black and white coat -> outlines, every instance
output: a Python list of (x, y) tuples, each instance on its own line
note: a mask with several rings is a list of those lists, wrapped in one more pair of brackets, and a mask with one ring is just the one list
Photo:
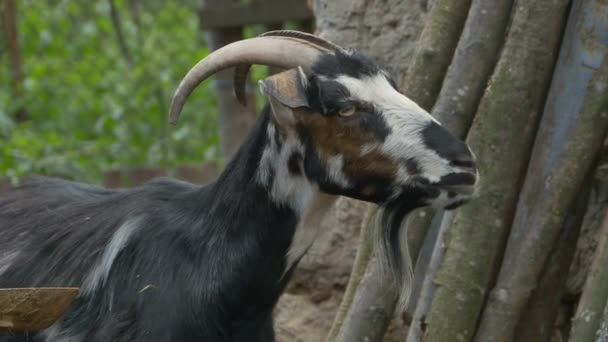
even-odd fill
[[(271, 103), (263, 111), (249, 137), (216, 182), (201, 186), (169, 179), (157, 179), (134, 189), (111, 190), (55, 179), (37, 178), (0, 196), (0, 288), (18, 287), (73, 286), (81, 287), (80, 294), (67, 313), (49, 329), (38, 332), (0, 335), (0, 341), (92, 342), (97, 341), (274, 341), (272, 311), (295, 266), (317, 236), (320, 221), (339, 195), (385, 204), (395, 204), (407, 211), (425, 205), (455, 207), (469, 198), (477, 178), (472, 155), (467, 146), (450, 135), (430, 115), (397, 91), (386, 73), (365, 57), (351, 52), (325, 56), (312, 65), (313, 74), (305, 75), (299, 67), (261, 81), (261, 87)], [(292, 109), (284, 98), (298, 96), (305, 104)]]

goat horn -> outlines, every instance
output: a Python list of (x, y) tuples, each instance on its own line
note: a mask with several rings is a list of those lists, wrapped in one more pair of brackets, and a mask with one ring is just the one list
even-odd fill
[(321, 55), (332, 52), (327, 49), (300, 39), (288, 37), (270, 37), (259, 37), (238, 41), (225, 46), (213, 52), (193, 66), (180, 83), (172, 99), (169, 118), (171, 123), (177, 122), (184, 104), (191, 92), (203, 81), (220, 70), (243, 64), (256, 64), (269, 65), (284, 68), (292, 68), (300, 65), (308, 73), (313, 62)]
[[(341, 52), (345, 51), (343, 48), (331, 42), (314, 35), (300, 31), (286, 30), (273, 30), (260, 35), (257, 37), (282, 37), (293, 38), (305, 41), (317, 46), (333, 52)], [(236, 66), (233, 79), (235, 96), (240, 103), (244, 106), (246, 106), (246, 98), (245, 93), (247, 77), (252, 64), (241, 64)]]
[(261, 37), (273, 36), (276, 37), (286, 37), (295, 38), (307, 41), (323, 48), (336, 52), (341, 51), (342, 53), (345, 49), (329, 41), (322, 38), (306, 32), (290, 30), (275, 30), (273, 31), (266, 32), (258, 36)]

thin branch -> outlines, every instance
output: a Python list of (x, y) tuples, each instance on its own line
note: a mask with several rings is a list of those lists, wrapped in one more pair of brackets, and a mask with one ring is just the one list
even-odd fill
[(130, 67), (134, 66), (133, 60), (128, 48), (122, 29), (122, 25), (120, 19), (119, 13), (114, 0), (108, 0), (110, 7), (110, 13), (111, 19), (116, 36), (119, 46), (121, 52), (125, 60)]

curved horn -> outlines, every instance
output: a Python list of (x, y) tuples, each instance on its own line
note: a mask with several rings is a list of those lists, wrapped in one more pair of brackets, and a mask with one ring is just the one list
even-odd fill
[[(306, 41), (315, 45), (333, 52), (344, 52), (345, 50), (341, 47), (331, 42), (311, 34), (299, 31), (289, 30), (273, 30), (260, 35), (257, 37), (282, 37), (293, 38)], [(236, 66), (233, 80), (235, 96), (240, 103), (244, 106), (246, 106), (246, 98), (245, 93), (247, 77), (252, 64), (241, 64)]]
[(339, 46), (334, 43), (312, 34), (300, 31), (290, 30), (273, 30), (259, 35), (259, 37), (273, 36), (278, 37), (288, 37), (295, 38), (307, 41), (316, 45), (335, 52), (342, 52), (346, 50)]
[(181, 81), (172, 99), (170, 113), (170, 122), (174, 124), (178, 120), (180, 113), (187, 98), (200, 83), (218, 71), (241, 64), (258, 64), (275, 66), (288, 69), (300, 65), (305, 71), (309, 71), (312, 64), (319, 56), (331, 52), (326, 49), (299, 39), (284, 37), (257, 37), (249, 39), (238, 41), (225, 46), (211, 53), (192, 68)]

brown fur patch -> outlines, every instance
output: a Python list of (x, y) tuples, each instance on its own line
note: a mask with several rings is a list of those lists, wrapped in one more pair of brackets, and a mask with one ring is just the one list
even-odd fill
[[(378, 142), (372, 133), (361, 128), (356, 117), (345, 118), (338, 116), (325, 116), (296, 109), (294, 114), (298, 123), (304, 127), (311, 136), (316, 145), (316, 149), (322, 162), (326, 165), (329, 158), (338, 155), (342, 155), (344, 159), (344, 172), (349, 179), (356, 180), (368, 178), (373, 175), (375, 179), (385, 179), (387, 183), (393, 183), (397, 176), (398, 166), (390, 157), (378, 151), (373, 151), (361, 156), (361, 150), (364, 145)], [(373, 191), (373, 189), (366, 189), (366, 191)]]

